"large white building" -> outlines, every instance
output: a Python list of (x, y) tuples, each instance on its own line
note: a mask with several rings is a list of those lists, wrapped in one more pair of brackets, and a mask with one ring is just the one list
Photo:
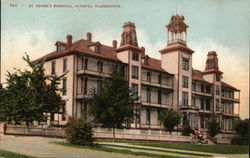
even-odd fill
[(67, 35), (66, 42), (56, 41), (55, 46), (56, 50), (38, 59), (45, 59), (45, 69), (47, 74), (61, 74), (68, 71), (66, 76), (62, 83), (62, 87), (67, 90), (61, 95), (66, 102), (62, 110), (62, 114), (52, 114), (50, 118), (60, 124), (66, 124), (68, 116), (81, 117), (83, 110), (86, 110), (85, 98), (89, 97), (90, 91), (95, 88), (101, 85), (104, 78), (109, 76), (112, 67), (123, 68), (125, 69), (127, 79), (130, 86), (139, 98), (135, 106), (136, 120), (127, 126), (131, 128), (144, 129), (158, 129), (162, 128), (158, 119), (159, 113), (165, 109), (178, 109), (189, 118), (191, 127), (206, 128), (212, 114), (216, 115), (224, 132), (231, 131), (234, 119), (239, 118), (240, 98), (240, 91), (232, 86), (222, 81), (222, 76), (223, 72), (219, 71), (217, 54), (213, 51), (207, 53), (206, 67), (203, 71), (192, 69), (192, 56), (196, 54), (187, 45), (187, 30), (188, 26), (184, 23), (184, 17), (177, 14), (171, 17), (170, 24), (166, 25), (168, 36), (168, 41), (165, 48), (160, 48), (161, 60), (149, 57), (146, 53), (144, 47), (139, 47), (138, 44), (135, 24), (131, 22), (124, 23), (121, 38), (120, 46), (117, 46), (117, 42), (115, 39), (112, 46), (104, 45), (97, 41), (92, 41), (92, 37), (91, 33), (87, 33), (87, 38), (72, 42), (72, 35)]

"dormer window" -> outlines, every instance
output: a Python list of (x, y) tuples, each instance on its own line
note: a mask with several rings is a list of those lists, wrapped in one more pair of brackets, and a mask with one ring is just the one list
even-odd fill
[(148, 65), (148, 59), (144, 59), (144, 64), (147, 65)]
[(100, 52), (100, 46), (96, 45), (95, 48), (95, 52), (98, 53)]

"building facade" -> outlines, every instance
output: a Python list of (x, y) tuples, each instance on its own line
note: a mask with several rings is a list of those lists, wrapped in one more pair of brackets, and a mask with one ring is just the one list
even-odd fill
[(139, 98), (135, 105), (136, 118), (133, 122), (129, 124), (129, 128), (142, 129), (161, 129), (162, 127), (159, 121), (159, 115), (165, 109), (177, 109), (181, 111), (182, 115), (186, 115), (189, 120), (192, 127), (207, 128), (208, 123), (212, 114), (216, 115), (223, 131), (232, 131), (233, 120), (239, 118), (240, 98), (240, 90), (222, 81), (222, 73), (219, 69), (217, 55), (215, 51), (208, 52), (205, 70), (201, 71), (192, 68), (192, 56), (196, 54), (187, 45), (187, 26), (184, 21), (184, 16), (178, 14), (171, 17), (169, 24), (166, 26), (168, 35), (166, 47), (160, 49), (161, 59), (152, 58), (147, 55), (144, 47), (139, 47), (138, 44), (135, 24), (131, 22), (124, 23), (119, 47), (115, 39), (112, 46), (108, 46), (96, 41), (92, 41), (92, 33), (87, 33), (87, 38), (72, 42), (72, 35), (67, 35), (66, 42), (56, 41), (54, 51), (38, 59), (45, 59), (44, 67), (47, 74), (62, 74), (68, 71), (61, 85), (65, 90), (62, 94), (65, 104), (59, 114), (51, 114), (51, 121), (60, 124), (66, 124), (69, 115), (78, 118), (82, 117), (82, 113), (87, 107), (85, 103), (86, 98), (90, 97), (90, 92), (101, 85), (105, 77), (108, 77), (113, 68), (121, 68), (125, 69), (126, 77), (131, 88)]

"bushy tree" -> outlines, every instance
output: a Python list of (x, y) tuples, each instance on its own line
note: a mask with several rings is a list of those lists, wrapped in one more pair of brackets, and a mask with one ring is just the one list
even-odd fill
[(135, 99), (133, 99), (132, 94), (129, 88), (128, 83), (125, 79), (123, 71), (112, 71), (111, 76), (105, 79), (102, 86), (101, 85), (98, 89), (93, 91), (92, 96), (88, 101), (89, 106), (88, 107), (90, 112), (93, 116), (95, 122), (105, 128), (112, 129), (113, 131), (113, 141), (115, 141), (115, 128), (124, 128), (124, 124), (126, 121), (129, 122), (133, 119), (134, 115), (134, 107), (133, 109)]
[(246, 145), (250, 144), (249, 143), (249, 119), (242, 120), (238, 119), (240, 120), (235, 121), (234, 125), (234, 129), (237, 135), (238, 136), (236, 136), (231, 140), (231, 144)]
[(160, 119), (160, 120), (164, 127), (164, 130), (169, 132), (170, 134), (171, 137), (172, 131), (174, 131), (174, 128), (180, 123), (181, 117), (180, 113), (178, 111), (171, 109), (169, 109), (165, 111), (161, 114)]
[(183, 124), (182, 135), (186, 136), (190, 136), (191, 135), (189, 134), (194, 132), (190, 126), (189, 124), (189, 120), (188, 120), (186, 115), (184, 115), (183, 120)]
[(213, 115), (212, 114), (210, 122), (208, 124), (208, 131), (207, 131), (210, 136), (213, 137), (219, 133), (221, 129), (220, 126), (220, 124), (216, 121), (216, 117), (217, 116)]
[(51, 76), (45, 75), (45, 71), (43, 65), (45, 61), (39, 61), (35, 62), (31, 61), (27, 54), (23, 59), (28, 65), (29, 70), (22, 71), (15, 68), (16, 72), (7, 74), (7, 85), (5, 90), (4, 99), (3, 97), (4, 102), (3, 106), (0, 107), (5, 116), (5, 120), (9, 123), (20, 124), (24, 122), (28, 126), (34, 121), (46, 121), (47, 117), (46, 117), (45, 113), (56, 112), (61, 108), (62, 104), (62, 100), (60, 95), (58, 92), (62, 91), (58, 86), (65, 74), (58, 76), (57, 75)]
[(69, 117), (68, 123), (67, 124), (65, 128), (66, 138), (69, 142), (73, 144), (84, 145), (93, 145), (94, 140), (93, 135), (92, 125), (93, 126), (91, 123), (84, 119), (80, 119)]

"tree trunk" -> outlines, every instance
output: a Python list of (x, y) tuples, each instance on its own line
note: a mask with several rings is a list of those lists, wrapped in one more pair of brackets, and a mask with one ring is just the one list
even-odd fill
[(115, 128), (113, 126), (113, 142), (115, 142)]

